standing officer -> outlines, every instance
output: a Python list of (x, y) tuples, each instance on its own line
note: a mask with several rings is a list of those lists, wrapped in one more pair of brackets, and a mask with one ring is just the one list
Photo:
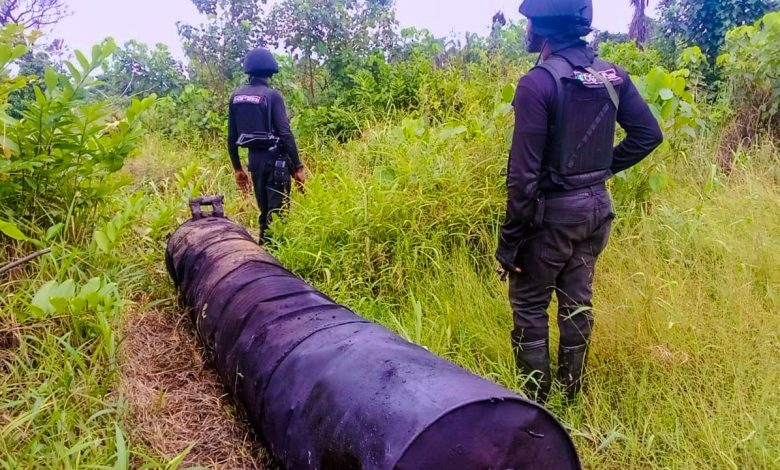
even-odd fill
[[(497, 258), (510, 281), (510, 300), (514, 314), (515, 327), (512, 333), (512, 344), (519, 370), (535, 384), (528, 391), (540, 401), (545, 401), (552, 385), (549, 348), (548, 308), (554, 290), (559, 303), (558, 320), (560, 334), (558, 380), (569, 398), (574, 398), (581, 388), (588, 347), (594, 322), (592, 307), (592, 286), (596, 261), (606, 246), (614, 216), (605, 183), (610, 177), (640, 162), (662, 143), (663, 135), (655, 118), (624, 70), (599, 58), (581, 38), (590, 32), (593, 13), (592, 0), (525, 0), (519, 11), (529, 19), (527, 46), (529, 52), (540, 52), (544, 61), (520, 79), (514, 100), (515, 127), (508, 168), (508, 203), (506, 220), (502, 228)], [(618, 146), (614, 147), (616, 122), (626, 131), (627, 136)]]
[(239, 187), (244, 191), (249, 191), (249, 177), (242, 168), (238, 147), (249, 148), (249, 166), (256, 197), (260, 210), (260, 243), (266, 241), (266, 233), (273, 214), (281, 210), (287, 202), (291, 188), (291, 175), (303, 186), (305, 180), (305, 169), (300, 159), (295, 139), (292, 133), (283, 98), (279, 92), (269, 87), (270, 78), (279, 71), (278, 63), (270, 50), (258, 48), (248, 52), (244, 62), (244, 70), (249, 76), (249, 83), (236, 91), (231, 97), (229, 111), (228, 149)]

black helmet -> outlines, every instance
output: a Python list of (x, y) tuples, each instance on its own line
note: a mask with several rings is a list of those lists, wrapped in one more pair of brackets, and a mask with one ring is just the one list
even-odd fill
[(592, 0), (524, 0), (519, 9), (520, 13), (530, 19), (533, 24), (534, 33), (545, 37), (561, 35), (582, 37), (590, 33), (593, 19), (593, 9)]
[(264, 76), (269, 77), (279, 72), (279, 66), (273, 54), (268, 49), (262, 48), (257, 48), (248, 52), (244, 61), (244, 72), (253, 76)]

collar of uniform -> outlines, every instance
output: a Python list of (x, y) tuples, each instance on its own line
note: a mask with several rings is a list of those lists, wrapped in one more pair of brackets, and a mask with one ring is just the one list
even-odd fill
[(250, 77), (249, 82), (249, 84), (253, 86), (262, 85), (268, 86), (269, 84), (269, 79), (265, 77)]
[(594, 49), (581, 40), (571, 46), (563, 46), (554, 52), (553, 54), (561, 57), (568, 61), (573, 67), (586, 67), (592, 65), (596, 55)]

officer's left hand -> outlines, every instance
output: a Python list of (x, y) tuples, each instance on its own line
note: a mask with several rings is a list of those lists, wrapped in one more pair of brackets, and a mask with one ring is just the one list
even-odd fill
[(514, 273), (518, 274), (522, 273), (522, 269), (516, 266), (502, 266), (497, 269), (497, 273), (498, 273), (502, 282), (506, 282), (511, 272), (515, 272)]

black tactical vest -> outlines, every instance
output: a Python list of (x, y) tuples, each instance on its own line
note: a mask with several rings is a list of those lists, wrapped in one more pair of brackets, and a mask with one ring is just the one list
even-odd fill
[(241, 89), (232, 96), (231, 103), (234, 108), (238, 137), (237, 146), (259, 150), (274, 150), (280, 141), (275, 134), (272, 118), (271, 100), (267, 92), (268, 88), (256, 86), (249, 86)]
[(554, 55), (538, 66), (550, 73), (555, 80), (557, 89), (557, 101), (554, 121), (550, 123), (551, 130), (544, 157), (544, 164), (553, 182), (568, 190), (576, 189), (600, 183), (610, 178), (611, 173), (620, 87), (623, 82), (614, 65), (596, 58), (590, 67), (575, 67), (563, 57)]

